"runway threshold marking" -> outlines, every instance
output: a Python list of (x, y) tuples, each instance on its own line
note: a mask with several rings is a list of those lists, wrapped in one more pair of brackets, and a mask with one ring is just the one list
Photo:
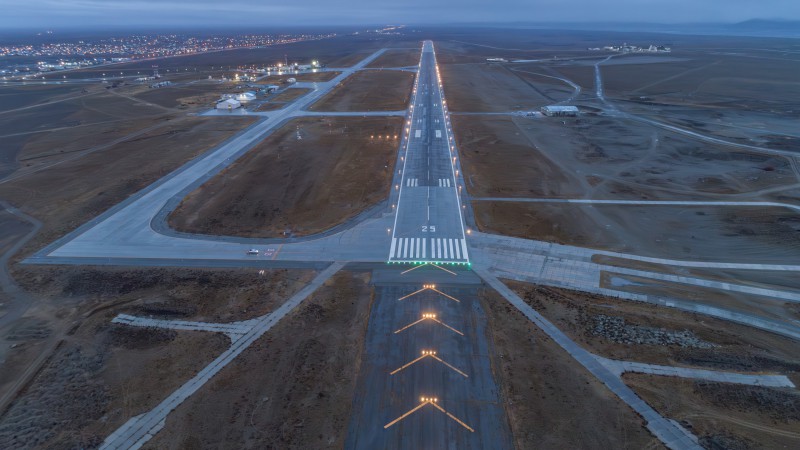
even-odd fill
[(390, 371), (390, 375), (394, 375), (416, 363), (424, 359), (429, 357), (443, 364), (452, 370), (458, 373), (466, 378), (468, 378), (467, 374), (443, 360), (437, 356), (436, 351), (430, 350), (422, 350), (421, 352), (422, 356), (419, 357), (391, 372)]
[(445, 327), (458, 334), (463, 336), (465, 334), (458, 330), (438, 319), (436, 313), (423, 313), (422, 318), (403, 327), (395, 331), (394, 334), (397, 334), (422, 322), (426, 320), (430, 320), (435, 322)]
[(454, 415), (447, 411), (438, 404), (438, 398), (434, 397), (421, 397), (421, 403), (396, 419), (383, 426), (385, 430), (406, 418), (415, 412), (427, 405), (431, 405), (441, 412), (445, 414), (450, 418), (471, 432), (476, 431)]

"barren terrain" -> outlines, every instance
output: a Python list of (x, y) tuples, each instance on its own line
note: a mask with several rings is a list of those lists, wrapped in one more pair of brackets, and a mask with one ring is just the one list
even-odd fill
[(44, 227), (31, 246), (38, 246), (49, 243), (111, 207), (195, 157), (212, 148), (253, 122), (248, 117), (214, 118), (186, 117), (169, 121), (147, 133), (77, 159), (72, 159), (38, 172), (0, 184), (0, 196), (43, 222)]
[[(508, 67), (498, 64), (488, 64), (442, 65), (440, 70), (445, 93), (450, 111), (455, 112), (503, 112), (521, 110), (537, 110), (543, 106), (565, 99), (572, 90), (566, 88), (558, 81), (512, 70)], [(558, 91), (549, 91), (555, 87)]]
[(407, 49), (389, 49), (369, 64), (366, 66), (370, 68), (388, 68), (401, 67), (416, 66), (419, 64), (421, 53), (421, 48), (415, 48)]
[(358, 71), (346, 79), (331, 92), (311, 106), (310, 109), (321, 111), (393, 111), (406, 109), (410, 98), (414, 77), (413, 73), (401, 71), (370, 71)]
[[(229, 342), (227, 337), (211, 333), (145, 329), (113, 324), (111, 320), (119, 313), (170, 318), (228, 321), (249, 319), (272, 310), (311, 279), (311, 271), (270, 271), (260, 276), (249, 270), (193, 270), (185, 269), (29, 268), (15, 274), (24, 286), (43, 301), (19, 322), (7, 339), (16, 343), (0, 375), (4, 392), (16, 379), (9, 363), (23, 362), (28, 348), (41, 349), (47, 341), (57, 340), (57, 349), (0, 418), (0, 447), (17, 448), (26, 445), (45, 448), (94, 447), (131, 417), (152, 408), (225, 349)], [(75, 325), (65, 334), (61, 331), (63, 319)]]
[(341, 448), (343, 445), (363, 349), (366, 326), (373, 295), (368, 275), (343, 271), (335, 276), (290, 314), (170, 415), (164, 429), (144, 448), (255, 448), (278, 449)]
[(659, 364), (749, 372), (774, 372), (798, 379), (800, 375), (800, 356), (796, 353), (796, 341), (761, 330), (705, 316), (650, 304), (564, 289), (510, 281), (505, 282), (530, 305), (587, 350), (608, 358)]
[(496, 353), (491, 359), (505, 402), (517, 448), (590, 448), (659, 449), (664, 447), (645, 429), (641, 418), (607, 389), (518, 311), (493, 291), (482, 294)]
[(386, 198), (389, 192), (403, 118), (342, 118), (299, 118), (277, 130), (260, 144), (223, 172), (186, 197), (169, 218), (170, 226), (178, 230), (197, 233), (254, 237), (282, 237), (288, 234), (300, 236), (321, 232), (343, 222)]
[(740, 450), (762, 448), (796, 448), (800, 443), (800, 396), (795, 389), (783, 389), (697, 381), (635, 374), (626, 374), (624, 379), (644, 400), (662, 414), (681, 423), (699, 438), (702, 446), (709, 449), (731, 449)]
[(787, 209), (777, 208), (722, 206), (604, 205), (550, 204), (482, 201), (473, 203), (477, 225), (483, 230), (500, 234), (592, 248), (654, 257), (708, 261), (746, 262), (757, 263), (784, 263), (794, 260), (800, 251), (800, 215)]

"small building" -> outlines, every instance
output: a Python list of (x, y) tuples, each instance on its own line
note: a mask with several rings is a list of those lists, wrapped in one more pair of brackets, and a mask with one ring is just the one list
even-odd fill
[(233, 94), (222, 94), (222, 100), (232, 99), (237, 101), (241, 103), (246, 103), (252, 101), (256, 99), (256, 94), (251, 91), (242, 92)]
[(239, 108), (242, 106), (240, 102), (234, 99), (229, 98), (219, 101), (216, 105), (216, 110), (231, 110)]
[(549, 105), (541, 108), (541, 112), (546, 116), (553, 117), (576, 117), (579, 113), (579, 109), (575, 106), (571, 106)]

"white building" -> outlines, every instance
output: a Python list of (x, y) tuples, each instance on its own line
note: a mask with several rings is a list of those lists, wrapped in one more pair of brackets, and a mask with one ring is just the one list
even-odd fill
[(232, 94), (223, 94), (222, 97), (223, 100), (230, 99), (235, 100), (241, 103), (246, 103), (252, 101), (256, 99), (256, 94), (250, 90), (245, 92), (238, 93)]
[(541, 108), (541, 112), (546, 116), (577, 116), (579, 113), (579, 109), (575, 106), (569, 106), (549, 105)]
[(219, 101), (216, 105), (216, 109), (221, 110), (231, 110), (236, 109), (241, 107), (241, 103), (234, 99), (229, 98), (224, 100)]

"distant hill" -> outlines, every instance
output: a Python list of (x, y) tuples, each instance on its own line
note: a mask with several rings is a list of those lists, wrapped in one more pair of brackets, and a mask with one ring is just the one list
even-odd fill
[(790, 20), (754, 19), (736, 23), (682, 23), (678, 24), (630, 22), (521, 22), (460, 24), (460, 25), (483, 26), (495, 26), (499, 28), (514, 28), (537, 29), (603, 31), (670, 33), (683, 34), (710, 35), (727, 35), (800, 38), (800, 21)]
[(743, 32), (772, 33), (791, 34), (791, 35), (800, 36), (800, 21), (788, 20), (779, 20), (753, 19), (752, 20), (744, 21), (727, 26), (732, 30), (737, 30)]

